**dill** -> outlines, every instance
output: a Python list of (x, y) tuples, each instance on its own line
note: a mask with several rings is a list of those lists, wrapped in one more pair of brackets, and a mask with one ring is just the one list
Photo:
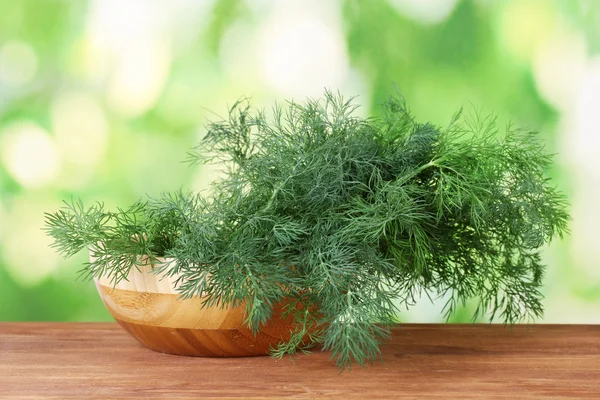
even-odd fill
[(172, 258), (176, 261), (156, 268), (181, 275), (177, 290), (184, 297), (206, 294), (205, 305), (246, 304), (246, 324), (256, 331), (270, 318), (274, 305), (285, 300), (296, 325), (290, 340), (271, 352), (278, 357), (321, 344), (342, 369), (356, 362), (361, 366), (380, 357), (380, 344), (387, 339), (401, 307), (410, 306), (419, 293), (447, 298), (444, 310), (446, 318), (469, 299), (478, 300), (474, 320), (483, 314), (513, 324), (543, 315), (541, 287), (545, 267), (541, 262), (539, 249), (553, 238), (567, 233), (567, 200), (544, 175), (553, 158), (545, 152), (536, 133), (510, 128), (501, 134), (494, 117), (456, 115), (445, 129), (414, 120), (401, 96), (391, 97), (383, 106), (382, 117), (365, 119), (354, 116), (356, 104), (328, 91), (323, 98), (274, 108), (272, 117), (251, 108), (249, 100), (241, 100), (230, 109), (228, 119), (208, 124), (206, 136), (189, 154), (189, 163), (217, 162), (229, 167), (224, 178), (214, 183), (211, 198), (184, 192), (170, 193), (138, 202), (128, 209), (109, 212), (100, 203), (86, 209), (80, 201), (72, 201), (55, 213), (46, 213), (46, 229), (57, 251), (68, 257), (88, 247), (94, 257), (81, 272), (88, 277), (108, 276), (115, 282), (125, 278), (143, 255)]

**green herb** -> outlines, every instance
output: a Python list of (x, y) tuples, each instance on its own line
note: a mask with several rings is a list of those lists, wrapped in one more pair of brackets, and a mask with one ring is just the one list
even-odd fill
[(369, 362), (380, 356), (379, 345), (390, 336), (389, 325), (396, 322), (400, 307), (412, 305), (419, 294), (448, 298), (444, 311), (446, 316), (470, 299), (478, 299), (474, 319), (485, 313), (511, 324), (543, 315), (540, 289), (544, 269), (539, 256), (539, 248), (568, 229), (567, 201), (544, 176), (553, 158), (544, 152), (536, 133), (509, 128), (501, 136), (494, 118), (456, 114), (447, 128), (415, 122), (401, 97), (392, 97), (384, 105), (382, 118), (363, 119), (353, 115), (356, 105), (326, 91), (324, 99), (275, 108), (273, 119), (251, 109), (247, 99), (232, 106), (228, 120), (209, 124), (204, 140), (189, 155), (189, 162), (218, 162), (229, 167), (223, 180), (215, 181), (211, 198), (180, 192), (137, 203), (129, 209), (108, 212), (99, 204), (87, 209), (77, 200), (47, 217), (47, 229), (58, 251), (68, 257), (89, 246), (95, 259), (82, 271), (89, 277), (109, 276), (116, 282), (125, 277), (141, 255), (174, 257), (175, 261), (158, 267), (172, 274), (181, 274), (178, 289), (183, 297), (208, 294), (206, 305), (247, 304), (247, 325), (256, 330), (270, 319), (274, 304), (291, 297), (287, 311), (293, 315), (297, 326), (291, 339), (272, 351), (278, 357), (321, 343), (340, 367)]

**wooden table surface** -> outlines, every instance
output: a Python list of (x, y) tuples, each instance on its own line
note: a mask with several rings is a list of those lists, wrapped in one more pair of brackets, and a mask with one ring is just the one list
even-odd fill
[(393, 330), (393, 338), (383, 349), (384, 362), (341, 373), (329, 359), (330, 354), (321, 352), (296, 357), (292, 363), (289, 359), (277, 360), (267, 357), (224, 359), (175, 356), (157, 353), (142, 347), (114, 323), (0, 323), (0, 399), (27, 399), (54, 398), (58, 399), (193, 398), (209, 399), (244, 398), (248, 399), (297, 398), (373, 399), (382, 398), (447, 398), (451, 399), (482, 398), (579, 398), (600, 399), (600, 326), (537, 325), (532, 327), (518, 326), (511, 330), (500, 325), (401, 325)]

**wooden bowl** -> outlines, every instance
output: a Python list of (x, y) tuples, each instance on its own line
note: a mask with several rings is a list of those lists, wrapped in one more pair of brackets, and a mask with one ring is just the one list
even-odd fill
[(120, 282), (115, 286), (106, 278), (95, 279), (96, 285), (101, 298), (114, 319), (128, 332), (143, 345), (153, 350), (165, 353), (190, 356), (221, 357), (232, 357), (266, 355), (270, 348), (285, 340), (289, 340), (290, 332), (293, 327), (291, 316), (286, 319), (281, 318), (281, 305), (275, 308), (272, 320), (256, 335), (244, 325), (245, 306), (234, 308), (202, 307), (203, 296), (182, 300), (174, 288), (177, 277), (158, 276), (151, 271), (151, 266), (147, 265), (139, 269), (132, 268), (127, 279)]

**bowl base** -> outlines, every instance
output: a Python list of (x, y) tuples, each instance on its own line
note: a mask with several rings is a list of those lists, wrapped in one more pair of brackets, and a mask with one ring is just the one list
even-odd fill
[(267, 355), (272, 345), (285, 339), (281, 337), (276, 337), (260, 331), (255, 336), (249, 329), (196, 329), (161, 327), (128, 322), (117, 319), (116, 321), (139, 342), (146, 347), (155, 351), (170, 354), (187, 356), (208, 357), (243, 357)]

